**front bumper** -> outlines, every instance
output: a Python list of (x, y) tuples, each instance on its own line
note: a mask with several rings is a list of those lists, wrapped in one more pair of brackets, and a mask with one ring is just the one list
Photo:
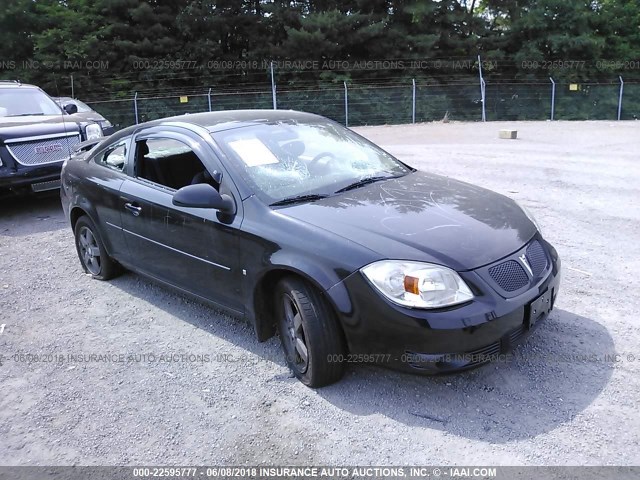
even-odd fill
[(16, 193), (37, 192), (59, 188), (60, 184), (60, 175), (63, 162), (35, 167), (24, 167), (16, 170), (8, 167), (0, 167), (0, 191), (11, 191)]
[[(6, 139), (7, 131), (3, 130), (3, 137), (0, 141), (0, 193), (25, 194), (58, 189), (60, 185), (60, 175), (63, 164), (70, 154), (74, 145), (82, 140), (82, 134), (80, 130), (74, 131), (70, 128), (62, 131), (58, 128), (54, 133), (43, 124), (34, 124), (13, 132), (13, 137)], [(24, 149), (19, 153), (13, 152), (10, 148)], [(58, 147), (54, 150), (47, 150), (52, 147)], [(29, 152), (30, 147), (36, 149)]]
[(540, 239), (546, 247), (550, 262), (548, 270), (541, 279), (530, 288), (516, 296), (505, 298), (476, 271), (463, 272), (459, 273), (477, 294), (474, 300), (460, 306), (436, 310), (425, 310), (405, 308), (389, 302), (372, 287), (359, 271), (343, 280), (351, 298), (351, 312), (339, 312), (349, 348), (349, 358), (360, 359), (407, 371), (427, 373), (443, 373), (467, 369), (488, 362), (507, 352), (547, 317), (555, 302), (559, 289), (561, 264), (556, 252), (552, 246)]
[(17, 163), (10, 154), (5, 146), (0, 146), (0, 158), (3, 162), (0, 166), (0, 192), (22, 193), (37, 192), (56, 189), (60, 186), (60, 176), (62, 167), (64, 160), (57, 162), (38, 165), (24, 165)]

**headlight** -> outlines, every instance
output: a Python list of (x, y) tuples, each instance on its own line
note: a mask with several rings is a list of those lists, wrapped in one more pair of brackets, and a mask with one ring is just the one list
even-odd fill
[(542, 233), (542, 231), (540, 225), (535, 218), (528, 208), (524, 207), (521, 203), (516, 202), (520, 208), (525, 214), (530, 221), (532, 222), (538, 231), (538, 232)]
[(366, 278), (386, 297), (393, 302), (400, 305), (416, 308), (439, 308), (459, 304), (471, 300), (474, 296), (469, 288), (456, 272), (446, 267), (427, 263), (396, 260), (383, 260), (371, 264), (360, 269)]
[(95, 123), (94, 124), (90, 124), (85, 127), (86, 140), (92, 140), (94, 139), (103, 137), (103, 134), (102, 129), (99, 124)]

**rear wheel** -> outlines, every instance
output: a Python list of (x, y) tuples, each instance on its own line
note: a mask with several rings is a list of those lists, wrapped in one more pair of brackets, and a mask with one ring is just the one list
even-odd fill
[(119, 265), (109, 257), (105, 249), (102, 241), (93, 222), (86, 216), (82, 216), (77, 220), (74, 231), (77, 251), (80, 261), (85, 272), (95, 278), (101, 280), (107, 280), (116, 276), (119, 272)]
[(343, 357), (345, 350), (343, 335), (333, 311), (317, 289), (297, 277), (287, 277), (278, 284), (275, 301), (279, 333), (288, 366), (302, 383), (310, 387), (321, 387), (338, 381), (344, 373)]

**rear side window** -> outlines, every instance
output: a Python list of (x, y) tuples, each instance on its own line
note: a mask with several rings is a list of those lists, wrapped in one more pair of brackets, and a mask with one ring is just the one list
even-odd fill
[(127, 155), (127, 142), (122, 142), (108, 148), (105, 152), (99, 155), (96, 160), (96, 163), (118, 171), (124, 171)]

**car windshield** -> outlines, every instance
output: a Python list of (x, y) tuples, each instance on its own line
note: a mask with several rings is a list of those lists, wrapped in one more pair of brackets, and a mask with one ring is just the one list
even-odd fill
[(305, 201), (314, 197), (334, 194), (340, 190), (357, 187), (373, 181), (380, 181), (408, 173), (411, 169), (378, 147), (347, 129), (333, 122), (299, 123), (293, 121), (288, 123), (282, 122), (244, 127), (217, 132), (213, 136), (225, 153), (240, 170), (245, 178), (255, 189), (257, 195), (268, 204), (298, 197)]
[(59, 115), (62, 113), (60, 108), (50, 97), (40, 90), (33, 88), (12, 88), (6, 89), (0, 89), (0, 117), (24, 116), (33, 115)]

